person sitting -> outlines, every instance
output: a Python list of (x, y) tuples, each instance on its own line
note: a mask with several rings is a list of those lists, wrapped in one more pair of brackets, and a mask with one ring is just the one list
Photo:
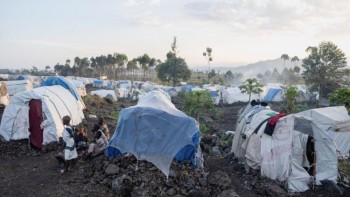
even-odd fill
[(87, 135), (87, 131), (85, 127), (81, 127), (77, 132), (74, 137), (75, 142), (77, 150), (77, 151), (86, 149), (87, 147), (87, 142), (88, 140)]
[(98, 123), (94, 125), (93, 129), (93, 133), (94, 132), (98, 130), (101, 130), (104, 134), (108, 141), (110, 138), (110, 134), (109, 129), (107, 125), (102, 117), (99, 117), (98, 119)]
[(94, 141), (89, 145), (88, 151), (86, 157), (94, 157), (103, 152), (107, 146), (108, 141), (107, 141), (106, 137), (102, 131), (101, 130), (97, 130), (95, 133)]

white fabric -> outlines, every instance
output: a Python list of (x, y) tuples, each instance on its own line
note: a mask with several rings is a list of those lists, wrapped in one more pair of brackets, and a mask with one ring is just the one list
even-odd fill
[(84, 116), (83, 111), (79, 106), (77, 101), (69, 91), (60, 86), (48, 86), (44, 87), (36, 88), (32, 90), (18, 93), (11, 98), (9, 105), (5, 108), (0, 127), (0, 134), (7, 140), (15, 140), (28, 138), (29, 121), (28, 112), (29, 108), (28, 105), (30, 100), (37, 99), (42, 101), (42, 109), (44, 116), (44, 121), (41, 125), (43, 129), (43, 143), (44, 145), (52, 141), (57, 141), (59, 137), (61, 137), (64, 128), (62, 122), (62, 118), (67, 115), (71, 117), (71, 123), (74, 125), (80, 124)]
[(100, 97), (100, 98), (104, 98), (110, 96), (112, 97), (114, 101), (117, 101), (117, 97), (115, 91), (113, 90), (94, 90), (96, 91), (92, 91), (91, 90), (90, 95), (96, 95)]
[(125, 88), (117, 88), (116, 90), (117, 94), (117, 98), (127, 98), (130, 93), (129, 89)]
[(74, 149), (72, 150), (65, 148), (64, 150), (64, 154), (65, 160), (71, 160), (77, 158), (78, 156), (76, 149), (74, 145), (74, 139), (65, 128), (63, 132), (62, 139), (63, 137), (63, 141), (67, 144), (65, 145), (69, 147), (74, 147)]

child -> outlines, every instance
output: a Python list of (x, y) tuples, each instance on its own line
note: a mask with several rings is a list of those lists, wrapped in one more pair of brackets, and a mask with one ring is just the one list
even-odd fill
[(75, 160), (78, 156), (75, 146), (73, 131), (72, 127), (70, 126), (70, 122), (71, 118), (68, 116), (64, 116), (62, 120), (63, 122), (64, 128), (65, 126), (62, 136), (63, 140), (65, 143), (64, 155), (65, 163), (65, 169), (63, 172), (63, 173), (68, 171), (69, 167), (72, 167), (74, 163), (74, 158)]
[(101, 130), (97, 130), (95, 133), (94, 142), (92, 142), (89, 146), (88, 150), (87, 157), (93, 157), (103, 152), (107, 146), (108, 141), (107, 140), (104, 134)]
[(80, 127), (80, 128), (76, 134), (75, 134), (74, 138), (76, 146), (77, 151), (83, 150), (86, 149), (87, 145), (88, 138), (87, 137), (87, 131), (85, 127)]
[(104, 134), (108, 141), (110, 138), (110, 134), (109, 129), (107, 125), (102, 117), (99, 117), (98, 119), (98, 123), (94, 125), (93, 129), (93, 133), (97, 131), (97, 130), (101, 130)]

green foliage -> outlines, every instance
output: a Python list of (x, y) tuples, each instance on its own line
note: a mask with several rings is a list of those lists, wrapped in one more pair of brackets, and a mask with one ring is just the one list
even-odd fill
[(287, 109), (288, 113), (294, 113), (295, 111), (295, 101), (298, 96), (298, 92), (296, 87), (295, 86), (291, 86), (287, 88), (285, 94), (286, 99), (287, 103)]
[(184, 103), (184, 111), (189, 115), (196, 118), (197, 122), (199, 119), (199, 115), (203, 110), (208, 109), (212, 109), (213, 107), (213, 102), (211, 97), (207, 91), (193, 91), (195, 92), (191, 92), (185, 96)]
[(345, 67), (347, 63), (345, 53), (336, 45), (331, 42), (321, 42), (318, 47), (309, 47), (305, 50), (310, 53), (303, 61), (302, 65), (305, 70), (302, 74), (306, 84), (310, 86), (311, 92), (316, 90), (319, 92), (320, 100), (323, 98), (322, 91), (325, 87), (330, 87), (335, 88), (343, 81), (344, 72), (340, 69)]
[(308, 105), (306, 104), (299, 104), (295, 105), (294, 111), (295, 109), (294, 113), (296, 113), (307, 110), (308, 109), (309, 109)]
[(199, 126), (200, 131), (203, 135), (204, 134), (208, 132), (208, 128), (207, 127), (204, 123), (200, 123)]
[(263, 86), (258, 82), (256, 78), (252, 78), (254, 79), (248, 79), (240, 86), (239, 87), (241, 91), (241, 93), (244, 93), (249, 94), (249, 102), (251, 98), (251, 96), (252, 92), (253, 94), (257, 94), (263, 91), (262, 90), (261, 87)]
[(111, 117), (112, 117), (116, 120), (120, 119), (119, 118), (119, 111), (114, 111), (111, 113)]
[(331, 103), (336, 105), (340, 105), (344, 104), (348, 111), (350, 111), (350, 89), (348, 88), (341, 88), (336, 90), (329, 95), (329, 99)]
[(168, 52), (166, 61), (164, 63), (160, 63), (156, 68), (158, 78), (162, 81), (165, 82), (172, 82), (173, 87), (174, 86), (179, 82), (188, 80), (191, 76), (191, 71), (188, 67), (184, 59), (176, 56), (176, 48), (177, 50), (176, 42), (176, 38), (175, 36), (173, 44), (171, 45), (172, 51)]

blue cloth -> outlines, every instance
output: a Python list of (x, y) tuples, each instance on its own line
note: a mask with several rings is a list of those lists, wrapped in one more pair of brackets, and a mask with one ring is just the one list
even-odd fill
[(217, 91), (210, 91), (208, 92), (211, 97), (218, 97), (219, 95)]
[(63, 87), (69, 91), (70, 91), (72, 95), (77, 99), (75, 100), (79, 100), (80, 96), (77, 90), (72, 82), (65, 78), (60, 76), (56, 77), (50, 77), (46, 80), (41, 83), (41, 86), (48, 86), (59, 85)]

